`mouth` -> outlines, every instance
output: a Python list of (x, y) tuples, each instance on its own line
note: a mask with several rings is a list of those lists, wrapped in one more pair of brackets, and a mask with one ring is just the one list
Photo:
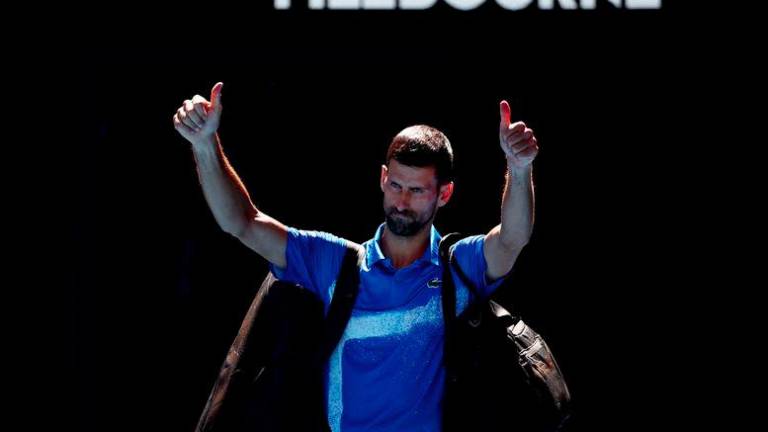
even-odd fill
[(411, 220), (414, 218), (409, 215), (404, 214), (400, 213), (394, 213), (393, 212), (392, 217), (409, 220)]

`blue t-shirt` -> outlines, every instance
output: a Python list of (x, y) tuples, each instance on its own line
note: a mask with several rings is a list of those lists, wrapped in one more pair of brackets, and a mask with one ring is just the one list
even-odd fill
[[(432, 226), (429, 246), (421, 257), (405, 268), (395, 269), (390, 260), (384, 256), (379, 244), (384, 227), (382, 223), (372, 239), (364, 243), (366, 258), (360, 269), (360, 289), (349, 321), (341, 340), (328, 361), (326, 379), (326, 405), (329, 424), (333, 432), (372, 431), (441, 431), (441, 406), (445, 377), (443, 361), (444, 333), (441, 297), (442, 268), (438, 252), (440, 234)], [(327, 312), (348, 241), (324, 232), (298, 230), (290, 227), (288, 235), (285, 270), (270, 263), (270, 268), (277, 278), (302, 285), (322, 299)], [(485, 276), (487, 265), (483, 252), (484, 235), (476, 235), (461, 240), (451, 247), (460, 267), (485, 298), (502, 284), (503, 278), (490, 283)], [(472, 299), (471, 292), (454, 272), (457, 315), (466, 309)]]

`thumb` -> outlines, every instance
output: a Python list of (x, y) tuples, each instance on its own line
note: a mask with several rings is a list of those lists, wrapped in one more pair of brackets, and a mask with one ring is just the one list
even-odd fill
[(511, 112), (511, 108), (506, 100), (502, 100), (500, 104), (500, 112), (501, 122), (500, 127), (505, 130), (509, 128), (510, 122)]
[(211, 100), (211, 109), (218, 113), (220, 113), (222, 109), (221, 100), (221, 93), (223, 85), (223, 82), (219, 82), (214, 85), (211, 91), (210, 102)]

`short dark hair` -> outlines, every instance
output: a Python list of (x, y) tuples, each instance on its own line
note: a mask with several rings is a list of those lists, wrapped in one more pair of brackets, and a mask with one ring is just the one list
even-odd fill
[(434, 166), (439, 185), (445, 184), (453, 180), (453, 153), (451, 145), (446, 135), (437, 129), (426, 125), (414, 125), (404, 129), (394, 137), (387, 151), (386, 166), (393, 159), (402, 164), (415, 167), (425, 167)]

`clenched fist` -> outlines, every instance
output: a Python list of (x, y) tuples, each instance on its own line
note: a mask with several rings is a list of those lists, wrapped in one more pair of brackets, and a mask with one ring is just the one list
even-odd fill
[(210, 102), (201, 96), (196, 94), (191, 100), (186, 100), (173, 116), (173, 122), (176, 129), (184, 138), (194, 145), (198, 145), (213, 139), (218, 128), (222, 112), (221, 97), (221, 90), (224, 84), (219, 82), (211, 89)]
[(500, 104), (500, 114), (501, 118), (499, 136), (501, 148), (503, 150), (510, 165), (516, 168), (523, 168), (531, 164), (538, 152), (537, 140), (534, 135), (532, 129), (527, 128), (523, 122), (517, 122), (510, 125), (511, 110), (507, 101), (503, 100)]

